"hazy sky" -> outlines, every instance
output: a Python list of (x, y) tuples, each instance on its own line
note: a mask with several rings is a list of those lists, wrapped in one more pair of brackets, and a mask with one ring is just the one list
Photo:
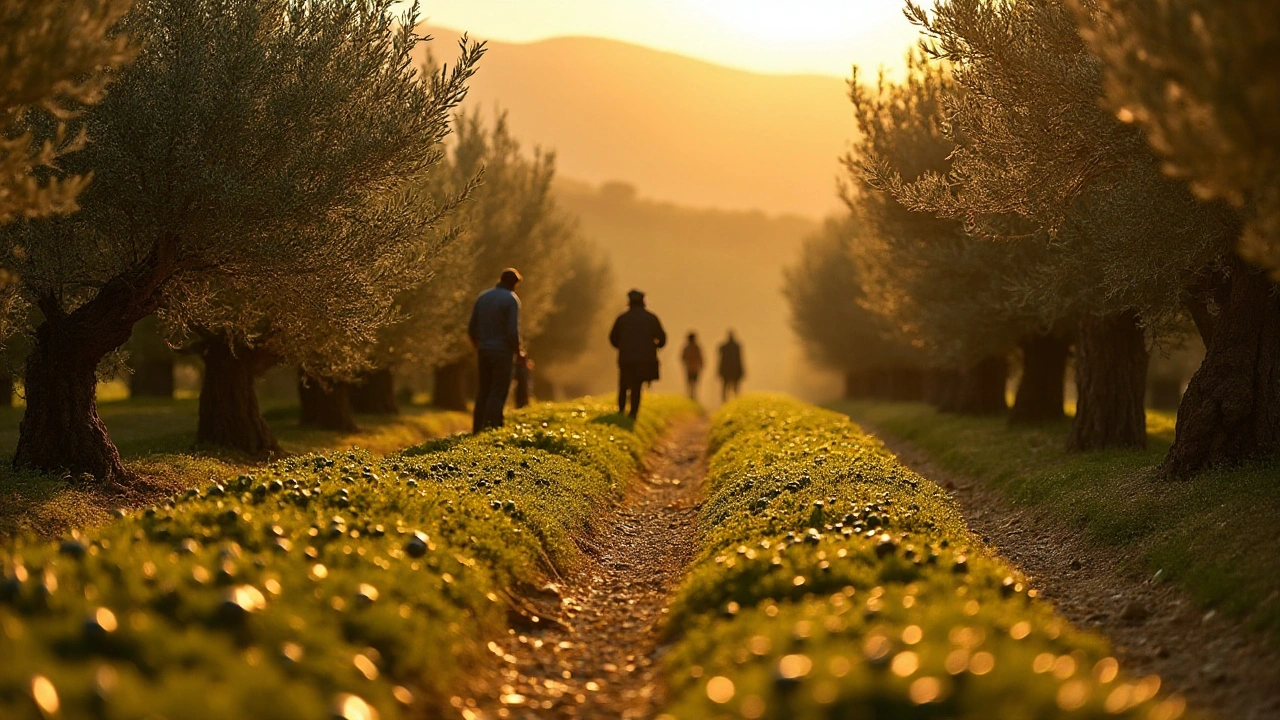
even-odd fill
[(766, 73), (815, 73), (847, 78), (854, 62), (870, 70), (882, 65), (896, 66), (916, 35), (902, 15), (903, 0), (422, 0), (423, 11), (430, 24), (453, 28), (496, 40), (524, 42), (552, 37), (579, 35), (617, 39), (727, 65)]

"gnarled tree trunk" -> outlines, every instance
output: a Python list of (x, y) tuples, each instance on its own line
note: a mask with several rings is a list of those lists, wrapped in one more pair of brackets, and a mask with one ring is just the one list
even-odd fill
[(147, 261), (130, 272), (116, 276), (102, 286), (92, 299), (67, 314), (58, 299), (48, 295), (37, 302), (45, 318), (36, 331), (34, 345), (26, 363), (25, 387), (26, 405), (13, 464), (18, 469), (90, 475), (99, 480), (122, 482), (133, 478), (121, 464), (120, 456), (96, 411), (96, 368), (104, 356), (127, 342), (135, 324), (156, 310), (156, 300), (173, 267), (164, 247), (158, 247)]
[(359, 413), (377, 415), (396, 415), (400, 412), (395, 393), (394, 375), (391, 369), (383, 368), (363, 374), (358, 382), (350, 384), (347, 388), (351, 406)]
[(1022, 359), (1022, 372), (1009, 420), (1009, 425), (1024, 425), (1059, 420), (1065, 417), (1064, 400), (1066, 366), (1069, 353), (1069, 342), (1052, 332), (1025, 337), (1020, 344)]
[(222, 336), (210, 336), (202, 343), (201, 352), (205, 367), (199, 402), (197, 443), (232, 448), (254, 456), (266, 456), (280, 451), (277, 441), (260, 412), (255, 383), (256, 379), (278, 362), (278, 358), (268, 351), (231, 342)]
[(464, 385), (466, 369), (466, 360), (460, 360), (435, 368), (434, 375), (433, 405), (441, 409), (461, 411), (467, 411), (467, 399)]
[(350, 400), (348, 384), (311, 377), (300, 371), (298, 379), (298, 391), (300, 403), (300, 421), (302, 425), (328, 430), (347, 432), (354, 432), (358, 430)]
[(985, 358), (964, 371), (957, 391), (957, 398), (950, 412), (965, 415), (989, 415), (1003, 413), (1008, 409), (1005, 393), (1008, 374), (1008, 361), (1002, 354)]
[(172, 398), (175, 390), (174, 370), (175, 364), (171, 357), (162, 357), (137, 360), (133, 364), (129, 385), (131, 397), (145, 397)]
[[(87, 474), (101, 480), (123, 481), (130, 477), (96, 410), (96, 367), (107, 351), (98, 352), (79, 341), (88, 329), (79, 325), (70, 317), (47, 318), (37, 330), (34, 347), (26, 362), (25, 390), (27, 405), (21, 424), (19, 444), (13, 461), (15, 468), (51, 472), (66, 472), (76, 476)], [(122, 333), (117, 346), (127, 340), (128, 331)]]
[(1185, 478), (1215, 466), (1275, 456), (1280, 452), (1280, 291), (1263, 273), (1237, 260), (1232, 272), (1229, 297), (1215, 323), (1204, 362), (1192, 378), (1178, 410), (1175, 440), (1161, 468), (1169, 478)]
[(1144, 331), (1135, 312), (1127, 312), (1086, 318), (1080, 323), (1076, 344), (1076, 381), (1078, 396), (1076, 412), (1066, 445), (1069, 451), (1089, 451), (1110, 448), (1142, 448), (1146, 446), (1145, 410), (1144, 405), (1149, 356)]

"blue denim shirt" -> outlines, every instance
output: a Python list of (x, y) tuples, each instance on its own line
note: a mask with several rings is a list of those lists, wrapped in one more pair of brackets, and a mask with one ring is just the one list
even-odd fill
[(475, 303), (469, 324), (468, 333), (479, 351), (503, 351), (517, 353), (521, 344), (519, 325), (520, 300), (513, 291), (501, 286), (496, 286), (480, 294)]

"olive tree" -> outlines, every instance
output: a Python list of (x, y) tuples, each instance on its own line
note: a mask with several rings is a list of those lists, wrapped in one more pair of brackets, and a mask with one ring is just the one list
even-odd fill
[[(935, 369), (931, 398), (943, 410), (976, 414), (1004, 412), (1008, 357), (1021, 338), (1043, 336), (1040, 325), (1010, 299), (1010, 276), (1032, 260), (1029, 243), (1017, 253), (967, 232), (963, 222), (904, 206), (891, 189), (930, 173), (946, 173), (956, 144), (945, 135), (945, 103), (960, 91), (946, 66), (913, 53), (903, 82), (891, 83), (882, 76), (874, 86), (864, 86), (856, 73), (850, 88), (860, 134), (845, 162), (850, 174), (844, 198), (868, 230), (866, 240), (855, 247), (865, 286), (863, 304), (885, 316), (891, 325), (908, 334), (911, 342), (925, 351)], [(1021, 408), (1026, 409), (1032, 388), (1054, 398), (1053, 382), (1023, 385)], [(1033, 380), (1053, 373), (1036, 373), (1042, 354), (1028, 354), (1034, 372), (1023, 375)], [(1057, 412), (1061, 414), (1063, 373), (1059, 372), (1057, 383)], [(1065, 346), (1056, 359), (1061, 370)]]
[(477, 113), (460, 114), (446, 172), (433, 185), (435, 192), (454, 196), (482, 172), (481, 181), (457, 213), (461, 232), (457, 249), (463, 287), (437, 299), (452, 306), (440, 308), (447, 317), (444, 323), (420, 335), (435, 343), (439, 359), (435, 374), (435, 404), (445, 408), (466, 409), (464, 385), (471, 348), (466, 335), (466, 323), (475, 295), (496, 283), (502, 268), (514, 266), (526, 277), (517, 292), (522, 300), (521, 321), (524, 338), (537, 337), (554, 308), (559, 287), (571, 275), (567, 263), (577, 227), (557, 205), (554, 197), (555, 157), (539, 150), (527, 155), (509, 130), (505, 116), (500, 114), (490, 125)]
[(1050, 316), (1077, 313), (1076, 367), (1079, 401), (1067, 447), (1076, 450), (1145, 445), (1144, 396), (1149, 340), (1222, 265), (1224, 240), (1231, 233), (1232, 218), (1220, 208), (1198, 204), (1185, 184), (1164, 176), (1142, 133), (1101, 108), (1102, 64), (1087, 49), (1063, 0), (937, 0), (929, 11), (909, 1), (908, 14), (925, 32), (924, 48), (933, 56), (949, 63), (962, 90), (947, 106), (948, 134), (956, 144), (949, 173), (934, 173), (891, 187), (896, 197), (911, 208), (964, 220), (970, 232), (1011, 243), (1045, 236), (1057, 260), (1037, 267), (1037, 281), (1024, 284), (1028, 302)]
[(912, 374), (919, 375), (925, 355), (912, 344), (907, 334), (897, 329), (887, 318), (865, 307), (864, 281), (855, 254), (855, 246), (867, 240), (863, 227), (851, 216), (827, 219), (819, 230), (805, 239), (796, 264), (786, 269), (783, 291), (789, 305), (791, 326), (801, 341), (809, 358), (818, 365), (841, 373), (844, 377), (846, 398), (881, 397), (892, 399), (919, 399), (911, 396)]
[(110, 31), (114, 23), (125, 13), (132, 0), (49, 0), (41, 3), (27, 0), (0, 0), (0, 104), (0, 225), (16, 218), (31, 218), (74, 211), (76, 198), (89, 180), (89, 176), (55, 172), (59, 156), (83, 147), (85, 134), (70, 124), (80, 110), (100, 100), (109, 77), (107, 67), (124, 65), (131, 55), (125, 36)]
[(608, 258), (595, 243), (576, 233), (568, 237), (567, 257), (564, 262), (565, 274), (554, 296), (551, 311), (541, 324), (541, 328), (528, 339), (527, 351), (536, 364), (534, 376), (534, 395), (544, 399), (552, 399), (555, 391), (550, 378), (566, 373), (568, 368), (586, 353), (593, 340), (607, 339), (610, 319), (605, 311), (617, 293), (612, 266)]
[[(14, 463), (18, 468), (91, 474), (104, 480), (128, 477), (95, 408), (94, 371), (100, 360), (127, 340), (135, 322), (159, 311), (171, 327), (191, 327), (219, 334), (230, 328), (252, 329), (232, 337), (268, 351), (260, 337), (295, 331), (304, 318), (330, 321), (300, 334), (325, 349), (349, 339), (322, 337), (325, 330), (353, 331), (344, 314), (379, 275), (362, 244), (380, 245), (381, 229), (422, 226), (422, 205), (404, 196), (406, 183), (419, 182), (441, 158), (439, 147), (483, 48), (468, 45), (456, 65), (424, 79), (411, 64), (416, 4), (398, 21), (391, 15), (391, 0), (139, 0), (116, 27), (140, 47), (133, 64), (113, 71), (111, 92), (80, 119), (92, 142), (59, 163), (69, 176), (93, 171), (95, 181), (80, 195), (81, 212), (69, 217), (26, 221), (7, 230), (27, 252), (17, 265), (22, 295), (41, 312), (26, 370), (27, 404)], [(332, 305), (297, 306), (328, 301), (315, 285), (344, 279), (356, 289), (334, 287)], [(378, 317), (386, 294), (373, 291), (361, 317)], [(404, 244), (393, 236), (384, 263), (398, 262)], [(234, 343), (226, 343), (216, 362), (239, 363)], [(245, 377), (237, 377), (229, 387), (245, 388)]]
[[(1074, 6), (1088, 46), (1105, 62), (1107, 102), (1121, 120), (1135, 124), (1163, 159), (1165, 170), (1189, 181), (1200, 198), (1224, 200), (1239, 209), (1246, 223), (1239, 246), (1242, 255), (1280, 278), (1280, 74), (1280, 4), (1267, 0), (1225, 3), (1208, 0), (1099, 0)], [(1210, 306), (1196, 318), (1208, 351), (1204, 362), (1192, 380), (1179, 407), (1176, 437), (1163, 469), (1172, 477), (1188, 476), (1217, 464), (1276, 456), (1280, 447), (1280, 290), (1262, 274), (1233, 257), (1228, 271), (1209, 279)]]

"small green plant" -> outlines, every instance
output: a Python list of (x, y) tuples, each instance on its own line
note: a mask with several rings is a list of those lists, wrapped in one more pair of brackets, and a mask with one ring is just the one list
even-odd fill
[(1102, 638), (1076, 630), (1054, 615), (1023, 576), (1005, 566), (969, 534), (957, 507), (941, 488), (902, 467), (884, 447), (842, 416), (781, 398), (753, 398), (733, 403), (720, 412), (714, 424), (707, 498), (699, 520), (701, 553), (672, 607), (668, 633), (678, 639), (666, 662), (672, 689), (669, 718), (1010, 718), (1104, 717), (1175, 718), (1185, 713), (1182, 699), (1159, 697), (1160, 679), (1126, 677)]
[(437, 716), (476, 674), (497, 662), (485, 644), (507, 630), (512, 594), (576, 563), (580, 556), (569, 536), (584, 529), (600, 506), (618, 495), (643, 454), (676, 415), (694, 412), (686, 401), (657, 398), (631, 430), (604, 421), (610, 411), (604, 404), (542, 405), (517, 413), (506, 429), (460, 440), (438, 451), (376, 459), (362, 451), (291, 458), (229, 482), (183, 493), (167, 502), (54, 544), (28, 540), (0, 549), (0, 637), (6, 658), (0, 665), (0, 718), (95, 717), (277, 718)]

